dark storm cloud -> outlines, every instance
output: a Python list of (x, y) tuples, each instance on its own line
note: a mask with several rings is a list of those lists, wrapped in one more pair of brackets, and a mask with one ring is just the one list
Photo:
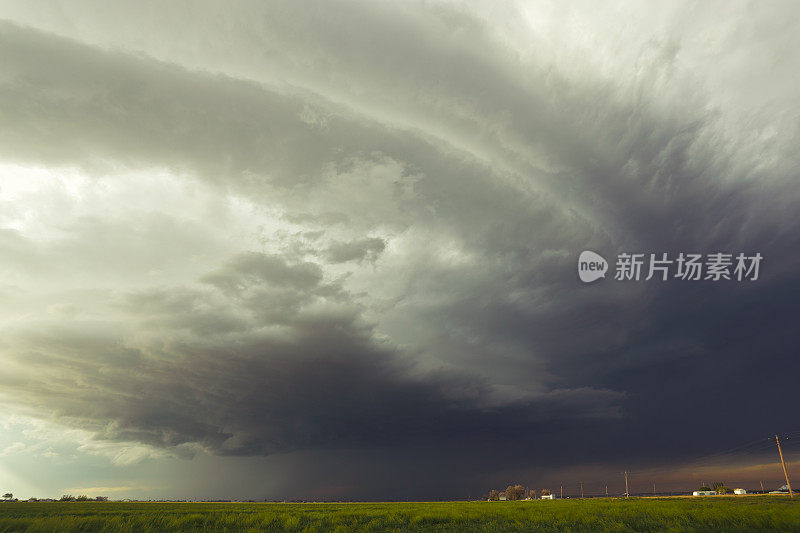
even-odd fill
[(331, 244), (327, 250), (327, 256), (330, 261), (334, 263), (339, 263), (351, 261), (355, 261), (359, 262), (365, 259), (374, 261), (377, 257), (385, 248), (386, 244), (384, 240), (379, 238), (366, 238), (360, 240), (348, 242), (336, 242)]
[[(246, 200), (259, 229), (255, 243), (224, 234), (230, 219), (181, 216), (180, 208), (143, 214), (116, 198), (113, 218), (73, 217), (45, 240), (31, 230), (3, 229), (0, 238), (7, 269), (39, 300), (55, 299), (55, 293), (37, 293), (37, 276), (65, 280), (68, 269), (97, 284), (60, 298), (77, 310), (6, 324), (3, 344), (14, 369), (0, 379), (25, 402), (107, 439), (240, 455), (351, 448), (375, 455), (336, 476), (367, 479), (389, 445), (402, 465), (432, 465), (451, 454), (441, 477), (458, 470), (464, 487), (489, 482), (489, 473), (603, 462), (608, 465), (685, 460), (708, 451), (708, 442), (748, 440), (784, 428), (791, 404), (771, 400), (800, 370), (792, 354), (799, 285), (797, 82), (796, 25), (753, 5), (649, 15), (632, 9), (630, 28), (614, 33), (619, 16), (611, 10), (590, 17), (576, 8), (553, 9), (552, 36), (523, 26), (546, 15), (429, 5), (341, 3), (316, 5), (321, 15), (310, 17), (303, 4), (241, 4), (221, 18), (212, 6), (184, 29), (185, 48), (170, 46), (171, 16), (150, 20), (146, 9), (128, 16), (151, 22), (156, 39), (146, 45), (115, 34), (114, 10), (98, 5), (96, 21), (75, 21), (50, 29), (61, 38), (11, 23), (0, 23), (0, 121), (0, 154), (10, 162), (74, 166), (112, 188), (117, 172), (167, 168), (182, 182), (209, 186), (215, 195)], [(600, 282), (584, 287), (574, 273), (578, 253), (593, 249), (612, 260), (618, 252), (759, 252), (766, 258), (757, 282)], [(130, 286), (145, 271), (157, 281)], [(188, 257), (183, 277), (171, 267)], [(571, 30), (574, 19), (584, 20), (580, 36)], [(506, 453), (486, 460), (486, 446)]]
[(265, 283), (276, 286), (299, 290), (307, 289), (318, 285), (322, 280), (322, 272), (318, 265), (311, 263), (304, 263), (296, 265), (288, 265), (281, 258), (257, 253), (245, 253), (234, 258), (224, 267), (215, 272), (204, 277), (203, 281), (219, 288), (224, 292), (237, 294), (250, 285)]
[[(338, 291), (322, 283), (317, 270), (305, 264), (289, 265), (279, 258), (251, 253), (236, 257), (204, 281), (216, 286), (219, 292), (179, 290), (133, 293), (118, 304), (128, 311), (127, 321), (135, 324), (139, 342), (126, 339), (126, 324), (110, 321), (37, 322), (6, 334), (10, 362), (24, 367), (24, 371), (3, 375), (4, 391), (24, 397), (30, 406), (52, 409), (58, 418), (97, 433), (100, 438), (172, 448), (193, 444), (220, 454), (268, 454), (293, 450), (362, 446), (370, 447), (440, 440), (455, 441), (479, 434), (513, 436), (570, 419), (615, 418), (618, 393), (593, 389), (557, 390), (528, 401), (493, 403), (486, 384), (472, 376), (440, 373), (420, 375), (391, 348), (371, 341), (371, 328), (360, 321), (357, 311), (349, 301), (321, 304), (314, 296)], [(268, 308), (274, 313), (275, 295), (262, 291), (273, 286), (281, 287), (278, 306), (286, 309), (272, 322), (261, 312)], [(244, 294), (259, 296), (240, 306)]]

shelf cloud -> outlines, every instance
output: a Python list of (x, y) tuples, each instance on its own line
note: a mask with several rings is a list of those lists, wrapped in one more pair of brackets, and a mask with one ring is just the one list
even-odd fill
[[(414, 2), (244, 2), (90, 3), (80, 15), (50, 3), (3, 2), (0, 41), (0, 391), (7, 410), (81, 433), (84, 450), (107, 448), (117, 464), (230, 457), (293, 472), (290, 494), (320, 471), (318, 497), (362, 498), (381, 463), (398, 482), (380, 497), (408, 497), (422, 464), (436, 477), (420, 482), (422, 493), (456, 497), (481, 488), (499, 475), (547, 475), (582, 464), (651, 467), (707, 454), (709, 439), (747, 440), (782, 429), (791, 406), (773, 400), (792, 386), (800, 240), (798, 217), (798, 70), (796, 6), (735, 3), (628, 5)], [(619, 253), (760, 253), (764, 258), (758, 281), (615, 281), (614, 258)], [(579, 282), (574, 265), (584, 249), (608, 258), (609, 274), (590, 285)], [(63, 485), (139, 486), (130, 480), (73, 479)], [(36, 447), (1, 445), (20, 455)]]

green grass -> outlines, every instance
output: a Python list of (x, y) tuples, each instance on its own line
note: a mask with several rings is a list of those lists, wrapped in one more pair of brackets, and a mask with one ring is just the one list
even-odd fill
[(674, 531), (800, 531), (800, 503), (783, 496), (750, 497), (598, 499), (514, 502), (376, 503), (318, 504), (234, 503), (134, 503), (112, 502), (0, 503), (0, 532), (106, 532), (225, 531), (249, 532), (272, 531), (491, 531), (560, 531), (583, 532), (612, 531)]

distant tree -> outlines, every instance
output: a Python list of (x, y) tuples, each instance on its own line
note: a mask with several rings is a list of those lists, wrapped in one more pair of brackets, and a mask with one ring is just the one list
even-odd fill
[(11, 493), (5, 493), (4, 495), (3, 493), (3, 498), (9, 500), (13, 499), (13, 494)]
[(719, 494), (724, 494), (732, 492), (730, 488), (725, 486), (724, 483), (720, 482), (714, 482), (716, 483), (712, 483), (713, 490), (714, 490)]
[(712, 488), (705, 485), (701, 487), (700, 486), (699, 491), (711, 491), (715, 489), (712, 489)]
[(499, 499), (500, 493), (496, 490), (492, 489), (489, 493), (488, 498), (489, 501), (498, 501)]
[(104, 496), (97, 496), (95, 499), (95, 501), (101, 502), (102, 501), (108, 501), (108, 497)]
[(535, 489), (531, 489), (528, 494), (528, 497), (531, 499), (535, 499), (537, 498), (537, 494)]
[(62, 495), (62, 498), (61, 496), (60, 501), (74, 501), (77, 499), (73, 496), (68, 494), (66, 495)]
[(546, 496), (551, 494), (551, 491), (547, 489), (542, 489), (540, 492), (541, 496)]
[(507, 500), (519, 500), (524, 499), (525, 495), (525, 488), (519, 484), (514, 486), (508, 486), (505, 493)]
[(75, 501), (80, 501), (82, 502), (89, 501), (89, 497), (86, 495), (80, 495), (75, 498)]

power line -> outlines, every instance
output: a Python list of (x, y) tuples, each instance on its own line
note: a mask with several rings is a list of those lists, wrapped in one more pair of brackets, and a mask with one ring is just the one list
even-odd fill
[[(702, 463), (724, 458), (734, 458), (742, 454), (759, 453), (765, 453), (771, 446), (770, 442), (772, 437), (760, 439), (725, 450), (701, 456), (685, 461), (681, 461), (680, 464), (685, 467), (695, 466)], [(642, 475), (673, 471), (675, 470), (675, 466), (664, 466), (630, 471), (627, 472)]]
[(780, 441), (778, 435), (775, 435), (775, 438), (779, 453), (781, 463), (787, 484), (788, 491), (789, 491), (790, 498), (794, 499), (793, 498), (793, 493), (789, 479), (787, 470), (785, 464), (783, 454), (781, 448)]
[[(800, 445), (800, 430), (795, 430), (780, 436), (770, 437), (764, 437), (723, 450), (703, 455), (684, 461), (680, 461), (679, 466), (684, 468), (713, 466), (707, 463), (713, 463), (740, 458), (744, 455), (761, 455), (766, 456), (772, 445), (771, 441), (775, 438), (781, 438), (779, 444), (786, 448), (789, 440), (789, 447), (795, 444)], [(625, 496), (630, 497), (628, 476), (632, 474), (651, 477), (661, 473), (676, 471), (676, 466), (665, 466), (635, 470), (626, 470), (622, 473), (625, 479)], [(580, 482), (581, 488), (581, 497), (583, 497), (583, 482)], [(653, 494), (657, 493), (654, 480)], [(563, 484), (560, 491), (563, 499)], [(606, 484), (605, 492), (608, 496), (608, 488)], [(788, 484), (788, 471), (785, 476)], [(764, 492), (762, 481), (762, 492)]]

